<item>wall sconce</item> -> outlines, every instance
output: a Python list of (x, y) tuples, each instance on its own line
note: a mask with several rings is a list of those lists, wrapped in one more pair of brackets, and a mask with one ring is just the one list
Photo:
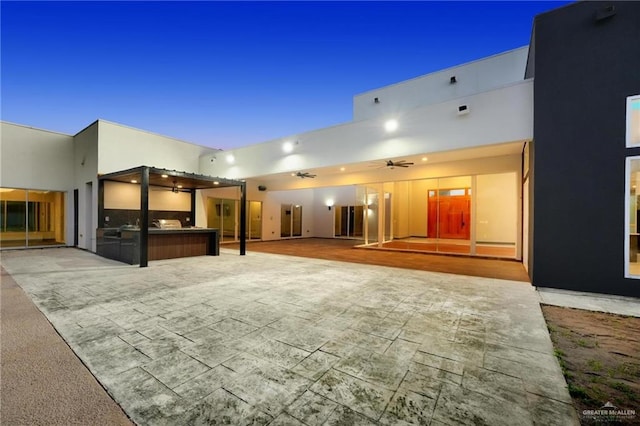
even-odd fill
[(227, 163), (229, 164), (233, 164), (235, 161), (235, 156), (234, 158), (233, 154), (227, 154), (226, 159)]
[(451, 76), (450, 79), (450, 84), (454, 84), (458, 82), (457, 81), (456, 76)]
[(394, 132), (398, 127), (398, 121), (394, 119), (389, 119), (391, 120), (386, 121), (384, 125), (386, 131), (389, 132)]
[(327, 200), (326, 202), (326, 206), (327, 206), (329, 211), (333, 210), (332, 209), (333, 204), (334, 206), (334, 201), (332, 200)]
[(287, 153), (291, 153), (293, 151), (294, 147), (293, 143), (289, 141), (288, 141), (284, 143), (283, 142), (282, 148), (283, 152), (289, 154)]

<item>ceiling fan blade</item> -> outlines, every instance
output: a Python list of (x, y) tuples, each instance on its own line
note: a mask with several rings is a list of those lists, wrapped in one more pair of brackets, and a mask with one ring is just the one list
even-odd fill
[(301, 178), (303, 179), (306, 178), (315, 178), (316, 176), (317, 175), (306, 172), (298, 172), (297, 171), (296, 176)]

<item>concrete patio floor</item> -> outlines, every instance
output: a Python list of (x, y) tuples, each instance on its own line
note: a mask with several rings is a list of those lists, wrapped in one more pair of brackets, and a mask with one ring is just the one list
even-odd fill
[(150, 268), (128, 267), (76, 249), (45, 249), (2, 253), (2, 265), (33, 300), (64, 339), (129, 416), (139, 425), (218, 424), (314, 425), (401, 424), (578, 425), (578, 420), (552, 347), (535, 289), (526, 283), (259, 253), (243, 256), (223, 249), (220, 257), (203, 257), (150, 262)]

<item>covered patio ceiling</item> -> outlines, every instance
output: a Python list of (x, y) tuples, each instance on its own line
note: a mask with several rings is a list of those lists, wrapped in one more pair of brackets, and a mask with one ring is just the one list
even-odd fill
[[(302, 169), (259, 176), (251, 176), (246, 178), (252, 183), (257, 183), (278, 190), (297, 189), (351, 184), (355, 182), (362, 183), (372, 183), (384, 181), (412, 180), (414, 174), (420, 170), (439, 164), (461, 161), (522, 154), (524, 145), (530, 140), (519, 140), (509, 142), (477, 147), (438, 152), (428, 152), (397, 157), (392, 157), (353, 163), (336, 163), (335, 165)], [(386, 166), (389, 160), (394, 161), (403, 160), (414, 164), (406, 168)], [(315, 175), (315, 178), (299, 177), (296, 172), (304, 172)]]
[[(180, 171), (151, 167), (147, 167), (149, 171), (149, 186), (155, 186), (172, 188), (179, 187), (185, 190), (191, 190), (230, 187), (241, 187), (244, 183), (243, 181), (196, 174)], [(100, 180), (116, 181), (126, 183), (141, 183), (141, 175), (145, 166), (141, 166), (134, 168), (98, 176)]]

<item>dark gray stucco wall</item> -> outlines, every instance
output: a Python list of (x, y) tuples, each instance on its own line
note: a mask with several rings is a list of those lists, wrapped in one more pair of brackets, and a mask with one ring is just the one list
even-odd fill
[[(626, 97), (640, 93), (640, 2), (580, 2), (538, 16), (535, 20), (534, 141), (533, 218), (530, 226), (533, 264), (529, 271), (535, 286), (624, 295), (640, 296), (640, 280), (624, 279), (624, 201), (625, 157), (640, 154), (640, 149), (625, 149), (625, 119)], [(597, 22), (596, 15), (612, 4), (615, 8), (615, 15)]]

